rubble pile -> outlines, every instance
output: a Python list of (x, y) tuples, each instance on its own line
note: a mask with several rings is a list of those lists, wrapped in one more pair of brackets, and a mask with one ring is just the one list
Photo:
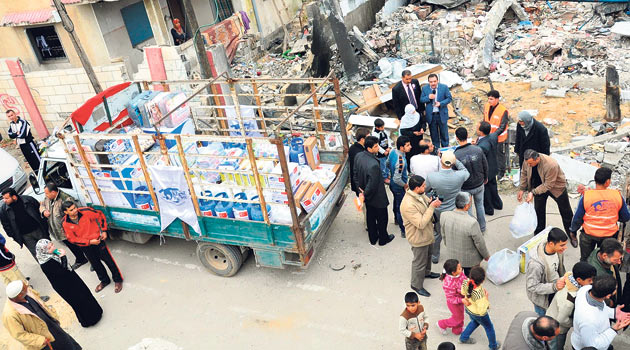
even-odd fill
[[(554, 2), (551, 10), (545, 2), (520, 2), (522, 15), (530, 20), (521, 20), (511, 8), (506, 13), (497, 29), (489, 69), (492, 81), (555, 80), (563, 76), (582, 74), (603, 76), (607, 63), (614, 63), (620, 72), (630, 72), (630, 38), (611, 32), (610, 27), (617, 21), (624, 21), (628, 17), (622, 12), (609, 13), (601, 9), (599, 4)], [(380, 57), (392, 57), (406, 59), (409, 65), (424, 62), (440, 63), (448, 70), (456, 72), (466, 79), (475, 79), (475, 66), (480, 55), (480, 42), (484, 38), (490, 5), (485, 2), (473, 1), (449, 10), (423, 5), (410, 5), (402, 7), (388, 16), (377, 14), (377, 22), (363, 37), (369, 47)], [(372, 62), (368, 57), (363, 57), (364, 68), (377, 69), (366, 61)], [(363, 78), (373, 78), (369, 72)]]

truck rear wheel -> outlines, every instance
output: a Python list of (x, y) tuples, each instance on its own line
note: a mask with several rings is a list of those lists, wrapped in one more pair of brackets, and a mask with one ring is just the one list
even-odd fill
[(244, 257), (239, 247), (214, 243), (199, 243), (197, 250), (197, 255), (202, 264), (209, 270), (215, 274), (224, 277), (230, 277), (235, 275), (243, 264)]

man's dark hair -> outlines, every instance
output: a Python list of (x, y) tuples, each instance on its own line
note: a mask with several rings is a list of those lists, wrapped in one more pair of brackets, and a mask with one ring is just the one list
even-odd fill
[(47, 182), (45, 186), (46, 189), (51, 192), (58, 192), (59, 190), (57, 185), (53, 182)]
[(595, 277), (597, 274), (597, 270), (593, 266), (586, 262), (578, 262), (573, 266), (572, 270), (572, 274), (573, 278), (579, 278), (583, 280), (587, 280), (586, 279)]
[(598, 275), (593, 278), (593, 282), (591, 292), (594, 297), (599, 298), (603, 298), (614, 292), (617, 288), (617, 284), (615, 278), (611, 275), (606, 274), (604, 275)]
[(413, 176), (409, 177), (408, 183), (409, 189), (413, 191), (414, 189), (423, 185), (425, 181), (425, 180), (422, 176), (418, 175), (411, 175)]
[(422, 139), (419, 143), (419, 149), (418, 147), (419, 153), (419, 154), (423, 154), (423, 153), (430, 148), (428, 141), (424, 140), (424, 143)]
[(8, 194), (12, 197), (14, 196), (18, 196), (18, 195), (15, 189), (10, 187), (5, 189), (2, 192), (2, 196)]
[(479, 129), (484, 135), (489, 135), (491, 131), (491, 125), (490, 123), (486, 121), (482, 121), (480, 124)]
[(467, 129), (463, 127), (460, 127), (456, 129), (455, 133), (457, 140), (462, 141), (463, 141), (467, 140), (468, 136), (468, 134)]
[(437, 350), (456, 350), (456, 349), (455, 345), (451, 342), (443, 342), (439, 344)]
[(410, 138), (408, 136), (402, 135), (403, 136), (399, 136), (396, 142), (396, 146), (400, 151), (400, 148), (405, 146), (405, 144), (411, 142)]
[(541, 337), (553, 337), (556, 335), (556, 331), (560, 326), (558, 321), (551, 317), (547, 316), (540, 316), (532, 324), (533, 328), (533, 332), (537, 335)]
[(374, 126), (377, 127), (383, 127), (385, 124), (383, 120), (380, 118), (378, 118), (374, 120)]
[(407, 292), (404, 297), (405, 303), (416, 303), (419, 301), (418, 296), (415, 292)]
[(599, 253), (603, 254), (607, 254), (609, 256), (613, 255), (616, 252), (620, 252), (623, 256), (623, 247), (622, 245), (617, 239), (613, 238), (607, 238), (602, 241), (600, 248)]
[(13, 109), (7, 109), (5, 113), (7, 114), (11, 112), (16, 113)]
[(367, 136), (365, 140), (365, 144), (364, 145), (366, 149), (370, 149), (371, 148), (375, 145), (379, 143), (379, 139), (377, 137), (373, 136)]
[(411, 75), (411, 71), (409, 70), (403, 70), (401, 76), (403, 77)]
[(524, 153), (524, 160), (528, 160), (531, 159), (535, 160), (539, 158), (539, 156), (540, 156), (538, 152), (532, 149), (526, 149)]
[(369, 129), (365, 128), (362, 127), (357, 129), (355, 136), (356, 141), (360, 141), (361, 139), (365, 139), (370, 133)]
[(555, 228), (552, 228), (548, 234), (547, 241), (549, 243), (553, 243), (555, 244), (561, 242), (565, 242), (569, 239), (568, 238), (567, 234), (562, 230), (558, 228), (554, 227)]
[(500, 98), (500, 93), (496, 90), (491, 90), (487, 93), (487, 97), (492, 97), (498, 99)]
[(71, 199), (68, 199), (62, 203), (62, 207), (61, 207), (63, 212), (64, 212), (74, 205), (76, 205), (75, 201)]
[(604, 185), (607, 181), (611, 179), (612, 171), (613, 173), (612, 169), (605, 167), (601, 167), (596, 170), (594, 177), (595, 183), (600, 185)]
[(429, 74), (427, 78), (428, 80), (432, 78), (434, 78), (438, 79), (439, 82), (439, 78), (437, 74), (433, 73), (432, 73), (430, 74)]

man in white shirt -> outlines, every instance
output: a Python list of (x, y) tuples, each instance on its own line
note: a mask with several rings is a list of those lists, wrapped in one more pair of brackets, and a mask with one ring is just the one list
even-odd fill
[[(615, 309), (609, 307), (605, 304), (604, 300), (613, 296), (616, 292), (616, 280), (611, 275), (603, 275), (594, 277), (592, 286), (584, 286), (577, 292), (573, 322), (574, 330), (571, 336), (571, 343), (574, 349), (583, 349), (587, 347), (593, 347), (599, 350), (608, 350), (612, 348), (611, 344), (617, 334), (617, 332), (630, 324), (630, 313), (621, 312), (622, 304)], [(610, 326), (610, 319), (616, 320), (614, 325)]]
[(439, 170), (439, 157), (434, 155), (433, 156), (434, 148), (433, 143), (429, 140), (424, 140), (424, 139), (420, 141), (419, 146), (420, 153), (410, 158), (410, 167), (409, 169), (412, 174), (421, 176), (426, 179), (429, 173), (436, 172)]

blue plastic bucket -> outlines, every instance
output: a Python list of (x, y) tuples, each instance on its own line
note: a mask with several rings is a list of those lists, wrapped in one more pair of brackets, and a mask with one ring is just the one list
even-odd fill
[[(134, 202), (135, 206), (137, 209), (148, 210), (152, 210), (153, 206), (152, 200), (150, 195), (148, 194), (142, 194), (134, 193)], [(148, 191), (148, 187), (146, 186), (140, 186), (136, 188), (135, 187), (135, 191)]]
[[(207, 216), (209, 217), (216, 216), (215, 209), (217, 202), (212, 200), (206, 199), (199, 199), (199, 202), (200, 210), (203, 216)], [(202, 195), (208, 197), (212, 197), (212, 195), (211, 191), (207, 190), (202, 193)]]
[[(216, 216), (222, 218), (234, 218), (233, 207), (233, 203), (228, 201), (217, 201), (217, 203), (214, 209)], [(214, 197), (217, 198), (228, 198), (228, 197), (227, 193), (223, 192), (219, 192), (221, 193), (217, 193)]]
[(301, 137), (293, 137), (291, 141), (290, 152), (289, 156), (290, 162), (298, 163), (300, 165), (307, 165), (306, 157), (303, 145), (304, 141)]
[[(246, 203), (235, 202), (233, 205), (233, 210), (234, 218), (238, 219), (249, 220), (249, 218), (250, 220), (248, 208), (249, 210), (249, 205), (250, 204)], [(247, 197), (245, 193), (241, 192), (234, 195), (234, 198), (237, 199), (243, 200), (247, 200)]]

